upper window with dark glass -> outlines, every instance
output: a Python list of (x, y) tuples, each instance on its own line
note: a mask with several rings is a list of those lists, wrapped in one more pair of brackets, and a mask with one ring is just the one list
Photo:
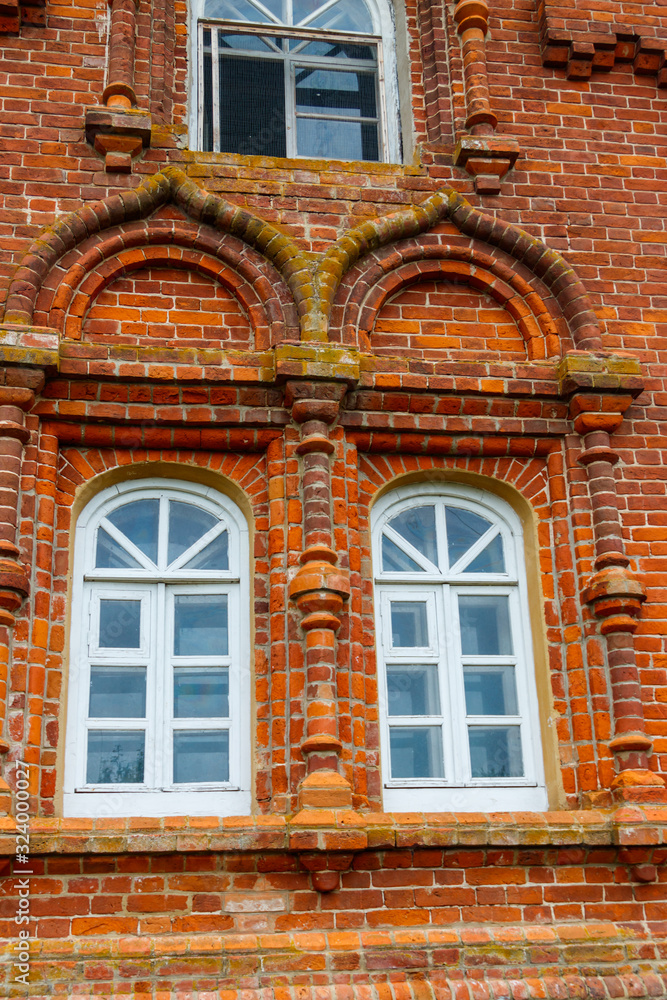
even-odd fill
[(383, 21), (391, 20), (363, 0), (203, 0), (197, 26), (198, 108), (198, 146), (205, 151), (228, 152), (249, 155), (377, 161), (392, 158), (386, 131), (385, 96), (382, 89), (383, 45)]

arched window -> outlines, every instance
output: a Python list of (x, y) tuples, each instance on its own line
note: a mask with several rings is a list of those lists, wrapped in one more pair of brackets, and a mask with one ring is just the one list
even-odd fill
[(384, 0), (199, 0), (196, 9), (196, 41), (197, 93), (196, 126), (200, 150), (278, 157), (300, 157), (373, 161), (398, 160), (398, 144), (395, 55), (392, 20)]
[(248, 532), (246, 523), (238, 508), (218, 491), (184, 482), (155, 479), (114, 485), (97, 495), (82, 512), (76, 528), (72, 603), (64, 813), (71, 816), (125, 815), (224, 814), (250, 811)]
[(383, 760), (384, 804), (387, 810), (439, 810), (546, 809), (538, 708), (527, 600), (521, 522), (510, 506), (494, 495), (463, 486), (422, 484), (412, 488), (402, 487), (382, 498), (374, 509), (373, 536)]

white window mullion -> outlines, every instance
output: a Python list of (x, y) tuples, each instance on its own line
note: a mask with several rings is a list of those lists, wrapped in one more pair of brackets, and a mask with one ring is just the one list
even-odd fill
[(211, 31), (211, 69), (212, 91), (212, 124), (213, 152), (220, 152), (220, 98), (219, 75), (219, 62), (218, 29), (212, 26)]
[(168, 654), (168, 643), (171, 629), (166, 604), (166, 588), (163, 582), (156, 584), (153, 655), (150, 675), (152, 679), (150, 704), (147, 708), (147, 756), (151, 762), (151, 787), (163, 787), (169, 780), (164, 776), (168, 765), (168, 726), (169, 714), (168, 709), (170, 690), (170, 664)]
[(296, 90), (296, 66), (294, 61), (288, 53), (289, 40), (283, 40), (283, 44), (287, 50), (284, 56), (285, 106), (286, 136), (286, 151), (288, 159), (298, 156), (297, 137)]
[(469, 774), (466, 768), (467, 752), (467, 737), (465, 699), (461, 661), (457, 601), (451, 587), (443, 584), (442, 591), (442, 600), (444, 615), (443, 643), (444, 647), (444, 671), (443, 686), (447, 694), (449, 714), (449, 730), (451, 735), (453, 771), (452, 780), (457, 783), (463, 782)]

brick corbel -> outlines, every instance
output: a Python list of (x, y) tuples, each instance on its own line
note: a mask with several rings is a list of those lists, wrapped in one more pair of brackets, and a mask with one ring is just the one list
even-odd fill
[(637, 359), (626, 355), (574, 352), (562, 360), (559, 369), (561, 395), (570, 397), (570, 414), (575, 431), (581, 436), (582, 448), (578, 461), (586, 468), (592, 512), (595, 554), (595, 572), (583, 588), (582, 599), (600, 622), (600, 630), (606, 642), (613, 701), (614, 733), (608, 745), (615, 757), (617, 773), (611, 785), (615, 796), (623, 801), (667, 801), (667, 791), (663, 779), (649, 769), (648, 756), (653, 745), (646, 733), (640, 682), (633, 637), (645, 597), (643, 586), (630, 569), (623, 540), (614, 470), (620, 454), (612, 447), (611, 437), (621, 424), (627, 411), (643, 387), (641, 367)]
[(297, 855), (302, 866), (309, 872), (313, 888), (320, 893), (328, 893), (339, 889), (341, 875), (352, 867), (356, 854), (368, 848), (369, 838), (364, 818), (358, 813), (351, 810), (330, 805), (303, 809), (290, 820), (289, 848)]
[(108, 47), (108, 81), (103, 94), (104, 107), (94, 107), (86, 109), (85, 128), (87, 141), (105, 158), (105, 172), (130, 173), (132, 169), (132, 159), (150, 146), (151, 132), (151, 115), (136, 109), (137, 100), (134, 85), (136, 18), (139, 0), (110, 0), (111, 18)]
[(498, 121), (490, 102), (486, 56), (486, 37), (488, 32), (489, 8), (485, 0), (458, 0), (453, 15), (461, 41), (467, 114), (465, 126), (469, 134), (459, 139), (454, 152), (454, 163), (464, 168), (473, 177), (477, 194), (499, 194), (501, 179), (513, 165), (520, 152), (518, 143), (514, 138), (494, 136)]

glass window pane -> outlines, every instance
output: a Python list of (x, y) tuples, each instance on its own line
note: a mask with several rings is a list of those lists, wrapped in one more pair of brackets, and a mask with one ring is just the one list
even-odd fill
[(146, 669), (142, 667), (125, 668), (93, 666), (91, 670), (89, 717), (94, 718), (144, 718), (146, 713)]
[(468, 715), (518, 715), (518, 708), (514, 666), (507, 665), (490, 667), (465, 667), (464, 674), (466, 709)]
[(348, 160), (379, 161), (379, 149), (377, 125), (373, 124), (349, 122), (339, 122), (332, 120), (297, 118), (297, 148), (299, 156)]
[(199, 732), (181, 731), (174, 733), (173, 756), (174, 783), (194, 782), (223, 782), (229, 780), (229, 732), (225, 730)]
[(425, 726), (416, 728), (400, 727), (391, 727), (390, 735), (391, 778), (424, 778), (428, 777), (439, 778), (443, 777), (443, 768), (441, 730), (439, 726)]
[(262, 37), (255, 35), (245, 35), (234, 33), (230, 33), (226, 34), (218, 33), (218, 45), (220, 49), (224, 49), (250, 51), (272, 51), (272, 47)]
[(174, 718), (225, 718), (229, 716), (229, 681), (228, 670), (224, 668), (209, 669), (178, 668), (174, 669)]
[(475, 558), (465, 569), (465, 573), (505, 573), (505, 566), (502, 537), (499, 533)]
[(459, 595), (459, 605), (462, 651), (464, 655), (511, 655), (513, 651), (510, 626), (508, 596), (467, 596)]
[(389, 524), (395, 530), (415, 548), (437, 566), (438, 560), (435, 520), (435, 506), (430, 505), (411, 508), (402, 512), (391, 519)]
[(141, 641), (140, 633), (141, 613), (141, 600), (113, 599), (100, 599), (99, 648), (132, 649), (140, 649)]
[(433, 664), (416, 666), (394, 665), (387, 666), (388, 712), (389, 716), (404, 715), (438, 715), (440, 710), (437, 666)]
[[(271, 20), (249, 0), (206, 0), (204, 7), (204, 18), (209, 19), (217, 19), (247, 21), (257, 23), (264, 23)], [(282, 0), (262, 0), (263, 6), (280, 18), (282, 11)]]
[(286, 157), (286, 131), (284, 66), (282, 60), (221, 56), (219, 74), (219, 106), (221, 151), (249, 155)]
[(306, 42), (301, 38), (288, 39), (290, 51), (310, 56), (320, 56), (328, 58), (363, 60), (374, 62), (377, 56), (376, 48), (371, 45), (363, 45), (329, 39), (316, 40), (311, 42)]
[(469, 727), (469, 737), (472, 778), (501, 778), (522, 777), (524, 773), (521, 746), (520, 730), (519, 726), (497, 727)]
[(376, 118), (375, 81), (375, 74), (346, 71), (338, 71), (307, 67), (296, 67), (296, 112), (372, 118)]
[(139, 562), (122, 548), (122, 547), (103, 527), (99, 527), (97, 535), (97, 540), (95, 564), (95, 568), (135, 568), (140, 567)]
[(153, 562), (157, 562), (158, 529), (159, 519), (159, 499), (145, 499), (132, 502), (119, 507), (107, 516), (108, 520), (124, 534)]
[(211, 656), (228, 654), (228, 599), (226, 595), (179, 595), (175, 597), (174, 656)]
[(190, 560), (186, 564), (184, 568), (190, 569), (207, 570), (225, 570), (229, 569), (228, 549), (228, 534), (225, 529), (211, 542), (202, 550)]
[(144, 778), (144, 747), (145, 733), (136, 731), (88, 731), (87, 782), (93, 784), (143, 783)]
[(458, 507), (448, 506), (446, 510), (446, 522), (449, 562), (451, 568), (483, 534), (492, 526), (490, 521), (474, 513)]
[(425, 602), (401, 602), (391, 601), (391, 618), (392, 646), (397, 647), (429, 647), (428, 635), (427, 610)]
[[(308, 22), (308, 27), (315, 27), (325, 29), (361, 32), (369, 34), (373, 33), (373, 23), (369, 12), (363, 0), (340, 0), (337, 4)], [(294, 20), (295, 25), (325, 5), (320, 0), (293, 0)]]
[(423, 568), (404, 552), (391, 540), (385, 536), (382, 537), (382, 555), (383, 571), (388, 572), (415, 572), (422, 573), (426, 571)]
[(192, 504), (175, 501), (170, 501), (169, 510), (168, 563), (170, 564), (207, 532), (218, 523), (218, 518), (206, 511)]

